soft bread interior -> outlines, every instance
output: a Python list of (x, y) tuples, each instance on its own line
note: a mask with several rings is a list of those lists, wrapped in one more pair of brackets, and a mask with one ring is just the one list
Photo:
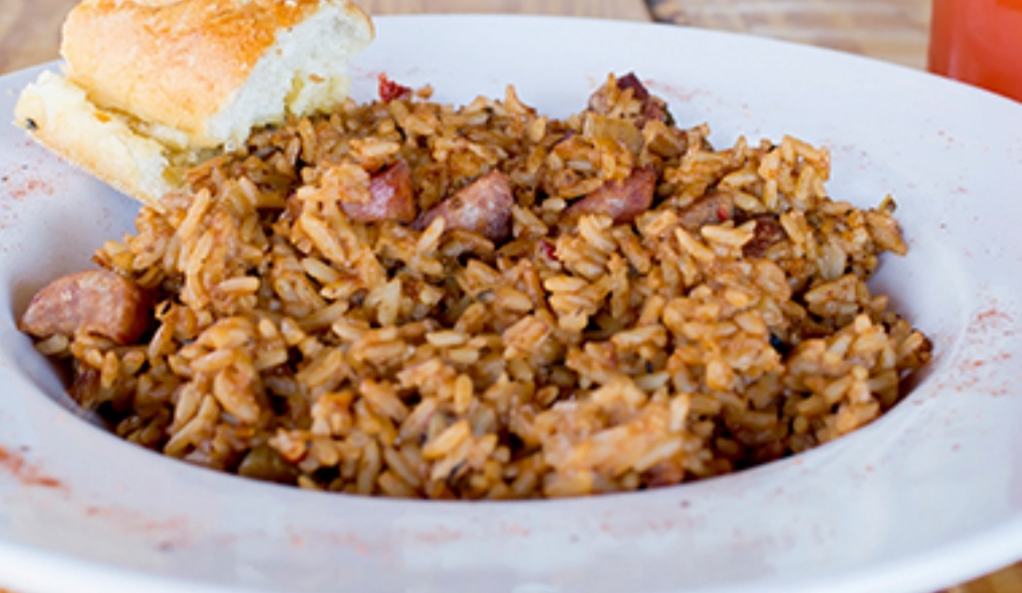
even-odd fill
[(44, 71), (33, 84), (29, 84), (21, 94), (15, 108), (16, 123), (27, 129), (35, 139), (73, 164), (93, 174), (122, 192), (148, 204), (155, 205), (160, 197), (175, 188), (170, 179), (168, 148), (160, 142), (135, 132), (126, 117), (99, 109), (88, 100), (85, 91), (56, 73)]
[(253, 128), (269, 124), (283, 123), (287, 114), (308, 115), (335, 107), (347, 96), (350, 84), (346, 69), (352, 58), (370, 42), (373, 33), (363, 20), (351, 17), (344, 4), (325, 3), (321, 10), (291, 29), (278, 32), (276, 42), (252, 70), (247, 82), (217, 114), (208, 120), (205, 137), (199, 144), (232, 147), (248, 138)]

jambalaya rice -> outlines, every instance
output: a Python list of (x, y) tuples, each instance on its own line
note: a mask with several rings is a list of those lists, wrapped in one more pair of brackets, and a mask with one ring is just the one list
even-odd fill
[(39, 350), (74, 362), (73, 397), (85, 408), (98, 411), (122, 438), (195, 464), (246, 476), (330, 491), (403, 497), (484, 499), (555, 497), (644, 489), (724, 474), (801, 452), (853, 431), (883, 414), (902, 398), (902, 380), (930, 359), (931, 341), (888, 308), (888, 298), (866, 287), (882, 252), (907, 253), (890, 197), (866, 211), (826, 195), (830, 153), (791, 137), (715, 150), (707, 126), (677, 127), (662, 102), (630, 75), (609, 78), (583, 111), (562, 121), (539, 115), (509, 87), (503, 100), (478, 99), (461, 108), (429, 102), (429, 88), (414, 92), (381, 78), (381, 100), (362, 105), (349, 100), (334, 113), (260, 131), (241, 150), (190, 169), (188, 194), (166, 196), (161, 210), (142, 208), (135, 234), (106, 244), (93, 257), (112, 279), (145, 298), (114, 299), (140, 331), (105, 331), (102, 322), (46, 331), (26, 314), (21, 326), (41, 338)]

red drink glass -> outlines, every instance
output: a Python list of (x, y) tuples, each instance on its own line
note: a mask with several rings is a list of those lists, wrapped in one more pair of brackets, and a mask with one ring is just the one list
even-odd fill
[(934, 0), (928, 60), (928, 67), (930, 71), (985, 88), (1022, 102), (1022, 0)]

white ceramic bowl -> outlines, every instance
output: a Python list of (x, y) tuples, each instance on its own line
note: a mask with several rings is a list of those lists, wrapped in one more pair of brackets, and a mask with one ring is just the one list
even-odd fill
[[(790, 134), (830, 148), (834, 159), (830, 195), (867, 207), (892, 193), (912, 251), (906, 258), (887, 258), (874, 284), (894, 296), (895, 306), (935, 340), (936, 357), (907, 400), (881, 419), (845, 438), (800, 456), (723, 478), (641, 493), (556, 501), (493, 503), (408, 502), (313, 493), (219, 475), (126, 444), (80, 419), (53, 370), (13, 324), (33, 292), (55, 276), (85, 267), (94, 248), (130, 229), (138, 205), (61, 163), (9, 126), (0, 126), (0, 467), (0, 583), (23, 592), (392, 591), (439, 592), (512, 591), (516, 593), (698, 591), (927, 591), (981, 574), (1022, 557), (1022, 341), (1017, 334), (1022, 313), (1022, 105), (915, 71), (846, 55), (760, 39), (665, 26), (571, 19), (488, 17), (397, 17), (377, 19), (378, 39), (356, 64), (354, 94), (360, 101), (373, 97), (378, 72), (415, 87), (430, 82), (440, 101), (465, 103), (478, 94), (498, 96), (512, 82), (524, 100), (555, 116), (576, 112), (608, 73), (636, 72), (667, 100), (681, 125), (710, 122), (717, 145), (730, 145), (740, 133), (754, 139)], [(30, 70), (0, 79), (0, 113), (8, 120), (16, 92), (36, 73)]]

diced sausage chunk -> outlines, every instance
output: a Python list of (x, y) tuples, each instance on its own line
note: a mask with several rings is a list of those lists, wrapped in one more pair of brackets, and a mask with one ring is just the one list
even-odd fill
[(659, 98), (650, 94), (646, 88), (634, 73), (630, 73), (616, 81), (618, 88), (622, 90), (628, 89), (632, 89), (634, 97), (641, 102), (642, 106), (640, 116), (637, 122), (637, 126), (641, 129), (646, 122), (653, 120), (664, 122), (668, 122), (670, 118), (667, 111), (666, 104)]
[[(645, 86), (634, 73), (629, 73), (616, 79), (616, 88), (620, 91), (632, 90), (632, 97), (640, 103), (640, 110), (635, 119), (636, 126), (641, 130), (648, 121), (655, 120), (670, 124), (672, 119), (663, 100), (651, 94)], [(609, 113), (613, 108), (612, 99), (606, 87), (602, 87), (591, 96), (588, 103), (588, 107), (591, 111), (604, 114)]]
[(631, 72), (617, 79), (617, 87), (621, 90), (631, 89), (635, 98), (640, 101), (646, 101), (651, 96), (648, 90), (633, 72)]
[(787, 234), (775, 215), (771, 214), (759, 214), (752, 217), (756, 223), (752, 240), (745, 244), (743, 248), (743, 256), (751, 258), (760, 258), (764, 256), (770, 247), (787, 238)]
[(371, 177), (369, 189), (370, 199), (367, 203), (342, 202), (341, 207), (347, 216), (354, 221), (364, 223), (391, 220), (404, 223), (410, 223), (416, 218), (417, 212), (410, 169), (405, 161), (400, 160)]
[(437, 218), (443, 218), (447, 229), (461, 229), (479, 234), (496, 243), (505, 240), (511, 233), (511, 213), (514, 200), (507, 177), (499, 171), (492, 171), (476, 180), (450, 197), (431, 208), (416, 221), (414, 227), (420, 230), (424, 229)]
[(713, 192), (690, 205), (680, 212), (680, 222), (682, 226), (691, 231), (697, 230), (703, 226), (709, 224), (716, 225), (734, 218), (734, 202), (731, 195), (720, 192)]
[(56, 335), (71, 336), (79, 331), (102, 336), (122, 345), (135, 343), (147, 329), (151, 315), (151, 304), (145, 293), (132, 281), (108, 270), (91, 270), (73, 274), (59, 278), (42, 289), (34, 296), (20, 322), (21, 330), (40, 338)]
[(568, 210), (569, 215), (591, 214), (598, 213), (610, 215), (616, 223), (630, 223), (640, 214), (648, 210), (652, 205), (656, 187), (656, 172), (650, 167), (634, 170), (631, 175), (622, 181), (614, 181), (606, 183), (601, 187), (575, 203)]
[(412, 94), (411, 88), (397, 83), (389, 79), (384, 73), (378, 74), (378, 91), (381, 101), (388, 103), (395, 100), (402, 100), (410, 98)]

